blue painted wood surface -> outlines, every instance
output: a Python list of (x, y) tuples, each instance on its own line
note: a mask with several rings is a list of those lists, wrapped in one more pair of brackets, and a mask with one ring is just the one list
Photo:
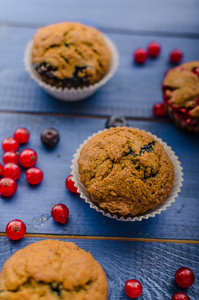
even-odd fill
[[(199, 230), (198, 217), (199, 205), (198, 196), (199, 160), (198, 156), (199, 140), (194, 138), (195, 136), (177, 129), (173, 124), (161, 124), (154, 122), (129, 121), (129, 126), (136, 127), (149, 131), (161, 138), (172, 148), (179, 157), (182, 164), (184, 175), (184, 180), (182, 190), (175, 202), (165, 211), (153, 218), (139, 222), (122, 222), (105, 217), (101, 214), (92, 209), (78, 195), (74, 195), (65, 189), (65, 179), (70, 173), (70, 168), (73, 155), (78, 147), (86, 138), (99, 130), (104, 129), (106, 119), (86, 118), (64, 118), (54, 117), (34, 116), (23, 114), (6, 114), (0, 113), (0, 139), (12, 135), (16, 128), (22, 126), (26, 126), (29, 130), (31, 134), (30, 140), (26, 146), (20, 147), (19, 151), (27, 147), (35, 149), (38, 154), (38, 160), (36, 166), (42, 169), (44, 173), (44, 180), (40, 185), (33, 187), (26, 182), (24, 169), (18, 182), (18, 189), (15, 195), (8, 199), (0, 199), (0, 231), (4, 233), (7, 222), (15, 218), (22, 219), (26, 224), (28, 233), (47, 233), (78, 235), (134, 237), (193, 239), (199, 239)], [(40, 140), (40, 135), (43, 129), (53, 126), (59, 130), (61, 137), (61, 141), (54, 150), (50, 151), (45, 148)], [(65, 225), (60, 225), (53, 221), (50, 215), (52, 206), (60, 202), (65, 204), (69, 207), (70, 213), (70, 217)], [(0, 149), (0, 156), (2, 157), (4, 151)]]
[[(199, 263), (197, 259), (199, 254), (199, 247), (197, 245), (166, 243), (151, 243), (116, 241), (104, 241), (73, 239), (63, 240), (73, 242), (86, 251), (90, 251), (93, 256), (102, 266), (106, 272), (109, 288), (109, 293), (108, 300), (126, 300), (131, 299), (125, 294), (124, 287), (126, 280), (135, 278), (141, 282), (143, 286), (143, 292), (138, 300), (170, 300), (174, 292), (182, 291), (188, 294), (191, 300), (198, 300), (199, 290), (198, 280), (199, 274)], [(1, 238), (2, 242), (0, 245), (0, 269), (3, 264), (13, 253), (29, 244), (41, 240), (34, 238), (24, 238), (18, 242), (11, 242), (7, 237)], [(194, 271), (196, 278), (195, 282), (189, 289), (182, 289), (176, 285), (174, 278), (176, 270), (183, 265), (189, 267)]]
[[(184, 62), (198, 59), (199, 39), (170, 38), (151, 36), (139, 36), (115, 34), (109, 34), (110, 38), (115, 42), (120, 54), (120, 65), (113, 78), (94, 95), (88, 99), (74, 103), (64, 103), (53, 98), (45, 92), (33, 81), (25, 70), (23, 62), (24, 51), (27, 43), (32, 37), (36, 29), (24, 28), (16, 28), (0, 27), (0, 43), (1, 47), (0, 64), (0, 110), (31, 112), (70, 113), (71, 114), (98, 115), (107, 116), (107, 115), (118, 114), (129, 117), (144, 118), (153, 118), (152, 109), (154, 103), (162, 101), (161, 85), (165, 73), (171, 66), (168, 62), (168, 55), (173, 48), (179, 48), (185, 53)], [(139, 66), (133, 63), (132, 56), (132, 52), (139, 47), (146, 47), (148, 43), (153, 40), (157, 40), (162, 46), (162, 52), (159, 58), (155, 60), (149, 59), (145, 65)]]
[(195, 0), (169, 0), (165, 1), (151, 0), (125, 0), (121, 1), (109, 0), (110, 1), (102, 0), (98, 1), (86, 0), (83, 1), (79, 0), (60, 0), (58, 2), (51, 0), (45, 0), (41, 1), (37, 0), (31, 0), (27, 1), (23, 0), (14, 1), (10, 0), (1, 0), (0, 21), (3, 22), (7, 22), (25, 24), (33, 24), (37, 25), (46, 24), (68, 20), (73, 21), (78, 21), (90, 24), (99, 27), (122, 29), (149, 32), (147, 31), (178, 33), (194, 33), (198, 34), (198, 28), (199, 24), (198, 15), (199, 3)]

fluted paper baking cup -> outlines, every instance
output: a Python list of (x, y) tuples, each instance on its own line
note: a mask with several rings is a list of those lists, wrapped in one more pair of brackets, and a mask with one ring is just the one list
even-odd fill
[(159, 214), (167, 209), (175, 200), (181, 190), (182, 183), (183, 179), (183, 175), (181, 163), (175, 153), (168, 144), (160, 138), (150, 132), (146, 132), (149, 134), (161, 144), (172, 162), (174, 167), (174, 183), (170, 193), (163, 203), (159, 204), (154, 210), (150, 210), (146, 213), (142, 215), (133, 217), (118, 216), (104, 211), (93, 202), (90, 196), (87, 192), (83, 184), (80, 180), (80, 176), (78, 170), (78, 159), (80, 155), (80, 152), (82, 148), (91, 138), (107, 129), (96, 132), (81, 144), (74, 155), (74, 159), (72, 161), (71, 170), (72, 168), (73, 181), (74, 181), (81, 198), (83, 198), (87, 204), (89, 202), (90, 207), (101, 213), (105, 216), (122, 221), (140, 221), (143, 219), (147, 219), (150, 217), (155, 217), (155, 215)]
[(109, 49), (111, 53), (111, 63), (108, 71), (104, 77), (101, 80), (94, 84), (87, 87), (80, 88), (74, 89), (76, 88), (64, 88), (64, 89), (60, 87), (58, 88), (50, 85), (44, 82), (40, 77), (33, 67), (31, 61), (32, 46), (33, 42), (31, 40), (27, 45), (27, 46), (25, 50), (24, 61), (25, 67), (27, 71), (30, 75), (33, 80), (38, 83), (40, 87), (44, 89), (47, 93), (56, 98), (63, 101), (77, 101), (82, 100), (92, 95), (93, 94), (111, 78), (115, 72), (118, 66), (119, 62), (119, 56), (118, 51), (115, 45), (111, 39), (104, 35), (105, 40)]

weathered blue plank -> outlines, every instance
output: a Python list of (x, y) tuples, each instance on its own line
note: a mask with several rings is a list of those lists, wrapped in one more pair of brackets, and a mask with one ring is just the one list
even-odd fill
[(145, 0), (141, 1), (137, 0), (126, 0), (122, 1), (110, 0), (109, 1), (103, 0), (99, 1), (85, 0), (83, 2), (80, 0), (71, 0), (69, 1), (59, 0), (59, 3), (52, 0), (45, 0), (41, 1), (37, 0), (31, 0), (27, 1), (23, 0), (16, 1), (10, 0), (1, 0), (0, 21), (3, 22), (17, 22), (21, 24), (27, 23), (36, 25), (53, 23), (65, 20), (85, 22), (100, 27), (108, 27), (131, 30), (153, 31), (179, 33), (194, 33), (198, 34), (198, 28), (199, 24), (198, 17), (198, 12), (199, 6), (198, 1), (192, 0), (171, 0), (163, 1), (153, 0), (149, 1)]
[[(168, 55), (171, 50), (176, 47), (181, 48), (185, 56), (184, 61), (197, 60), (198, 58), (199, 40), (189, 39), (171, 38), (123, 35), (111, 34), (110, 36), (117, 46), (120, 54), (120, 65), (114, 77), (94, 95), (86, 100), (74, 103), (64, 103), (49, 96), (33, 81), (25, 70), (23, 62), (24, 49), (27, 43), (31, 38), (35, 31), (34, 29), (14, 28), (0, 27), (0, 110), (42, 112), (102, 115), (120, 114), (132, 117), (139, 117), (144, 118), (153, 117), (152, 112), (152, 107), (155, 102), (162, 101), (161, 86), (162, 80), (166, 70), (171, 66), (168, 63)], [(132, 63), (132, 52), (138, 47), (144, 47), (152, 40), (158, 40), (162, 46), (162, 55), (156, 60), (148, 60), (144, 66), (137, 66)]]
[[(199, 275), (199, 245), (182, 244), (134, 242), (83, 240), (79, 239), (63, 241), (70, 241), (75, 243), (86, 251), (90, 251), (93, 256), (102, 266), (106, 272), (109, 288), (109, 295), (108, 300), (126, 300), (130, 299), (126, 295), (124, 289), (125, 282), (130, 279), (134, 278), (140, 281), (143, 286), (143, 292), (139, 299), (142, 300), (152, 300), (159, 299), (170, 300), (173, 293), (182, 291), (188, 294), (191, 300), (198, 300), (199, 290), (197, 279)], [(17, 242), (11, 242), (8, 238), (0, 237), (0, 269), (3, 264), (13, 253), (29, 244), (41, 240), (36, 238), (24, 238)], [(194, 271), (196, 277), (196, 281), (189, 289), (183, 289), (177, 286), (174, 279), (176, 270), (182, 266), (186, 266), (190, 268)]]
[[(149, 131), (161, 138), (170, 145), (179, 157), (184, 169), (184, 181), (182, 189), (176, 201), (164, 212), (154, 218), (137, 222), (121, 222), (106, 217), (92, 209), (82, 199), (66, 190), (65, 185), (65, 179), (70, 173), (70, 169), (71, 161), (76, 150), (79, 146), (86, 138), (99, 130), (103, 129), (105, 124), (106, 119), (78, 118), (60, 118), (28, 115), (22, 114), (6, 114), (0, 113), (0, 139), (12, 135), (15, 129), (20, 126), (25, 126), (31, 131), (31, 138), (27, 145), (20, 148), (29, 147), (35, 149), (38, 154), (38, 161), (36, 165), (44, 171), (44, 180), (39, 186), (32, 187), (26, 182), (24, 169), (18, 182), (18, 189), (15, 195), (8, 199), (0, 199), (0, 231), (4, 233), (7, 222), (15, 218), (21, 219), (27, 224), (27, 233), (47, 233), (77, 235), (108, 236), (164, 238), (183, 239), (199, 239), (199, 234), (198, 213), (199, 209), (198, 192), (198, 185), (199, 171), (198, 166), (199, 160), (198, 156), (199, 140), (195, 135), (184, 132), (178, 129), (172, 124), (161, 124), (153, 122), (129, 121), (130, 126), (135, 127)], [(43, 129), (55, 126), (60, 132), (61, 140), (55, 149), (50, 151), (45, 149), (40, 140), (40, 135)], [(52, 220), (50, 215), (52, 206), (60, 202), (64, 203), (68, 206), (70, 213), (68, 221), (65, 225), (61, 225)], [(0, 150), (0, 158), (3, 154), (3, 150)]]

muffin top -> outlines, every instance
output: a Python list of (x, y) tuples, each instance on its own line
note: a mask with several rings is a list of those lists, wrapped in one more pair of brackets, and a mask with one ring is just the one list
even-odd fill
[(113, 214), (117, 214), (123, 216), (134, 216), (143, 214), (149, 210), (154, 208), (159, 204), (163, 202), (170, 192), (174, 181), (174, 168), (172, 163), (161, 144), (150, 135), (144, 131), (127, 127), (121, 127), (119, 128), (112, 128), (96, 135), (85, 144), (82, 149), (78, 161), (80, 178), (91, 198), (96, 204), (104, 210)]
[(199, 117), (199, 61), (195, 61), (191, 62), (185, 63), (168, 71), (164, 79), (163, 84), (164, 97), (166, 102), (171, 106), (178, 108), (179, 107), (185, 108), (189, 108), (189, 115), (195, 117)]
[(73, 243), (56, 240), (43, 240), (29, 245), (23, 249), (18, 251), (6, 261), (0, 274), (0, 300), (28, 300), (32, 299), (36, 300), (43, 299), (54, 300), (58, 299), (69, 300), (88, 300), (92, 299), (99, 300), (107, 300), (107, 282), (105, 274), (99, 263), (88, 253)]
[(59, 23), (40, 28), (33, 38), (32, 55), (32, 64), (44, 80), (53, 85), (57, 85), (70, 87), (87, 86), (99, 81), (107, 72), (109, 68), (111, 59), (111, 55), (104, 38), (101, 32), (95, 28), (76, 23), (62, 22), (64, 23)]

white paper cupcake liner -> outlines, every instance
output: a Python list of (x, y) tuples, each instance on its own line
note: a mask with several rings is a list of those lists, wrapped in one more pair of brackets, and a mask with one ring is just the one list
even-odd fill
[(24, 61), (25, 66), (26, 70), (30, 75), (33, 80), (38, 83), (40, 87), (44, 89), (47, 93), (56, 98), (63, 101), (77, 101), (82, 100), (92, 95), (93, 94), (111, 78), (115, 72), (118, 66), (119, 62), (119, 56), (118, 51), (115, 45), (111, 39), (105, 35), (104, 36), (105, 40), (109, 49), (111, 53), (111, 63), (108, 71), (104, 77), (101, 80), (94, 84), (87, 87), (80, 88), (74, 89), (76, 88), (67, 89), (69, 88), (64, 88), (64, 89), (60, 87), (59, 88), (51, 86), (43, 81), (33, 67), (31, 61), (32, 46), (33, 42), (31, 41), (28, 43), (25, 50)]
[(74, 181), (81, 198), (83, 198), (87, 204), (89, 202), (90, 207), (101, 213), (105, 216), (122, 221), (140, 221), (143, 219), (147, 219), (150, 217), (155, 217), (155, 215), (159, 214), (167, 209), (167, 207), (171, 206), (171, 203), (175, 202), (175, 200), (181, 190), (182, 183), (183, 179), (183, 169), (179, 160), (178, 156), (176, 156), (174, 152), (169, 145), (160, 138), (150, 132), (146, 132), (154, 137), (163, 147), (167, 154), (171, 160), (174, 166), (174, 173), (175, 177), (173, 186), (169, 195), (165, 200), (165, 201), (157, 206), (156, 209), (148, 211), (148, 212), (140, 216), (130, 217), (125, 218), (124, 216), (119, 216), (108, 213), (103, 210), (94, 203), (89, 195), (85, 189), (84, 185), (80, 182), (80, 176), (78, 170), (78, 164), (77, 162), (80, 155), (80, 152), (82, 148), (91, 138), (107, 129), (96, 132), (81, 144), (74, 155), (74, 159), (72, 161), (71, 170), (72, 168), (73, 181)]

